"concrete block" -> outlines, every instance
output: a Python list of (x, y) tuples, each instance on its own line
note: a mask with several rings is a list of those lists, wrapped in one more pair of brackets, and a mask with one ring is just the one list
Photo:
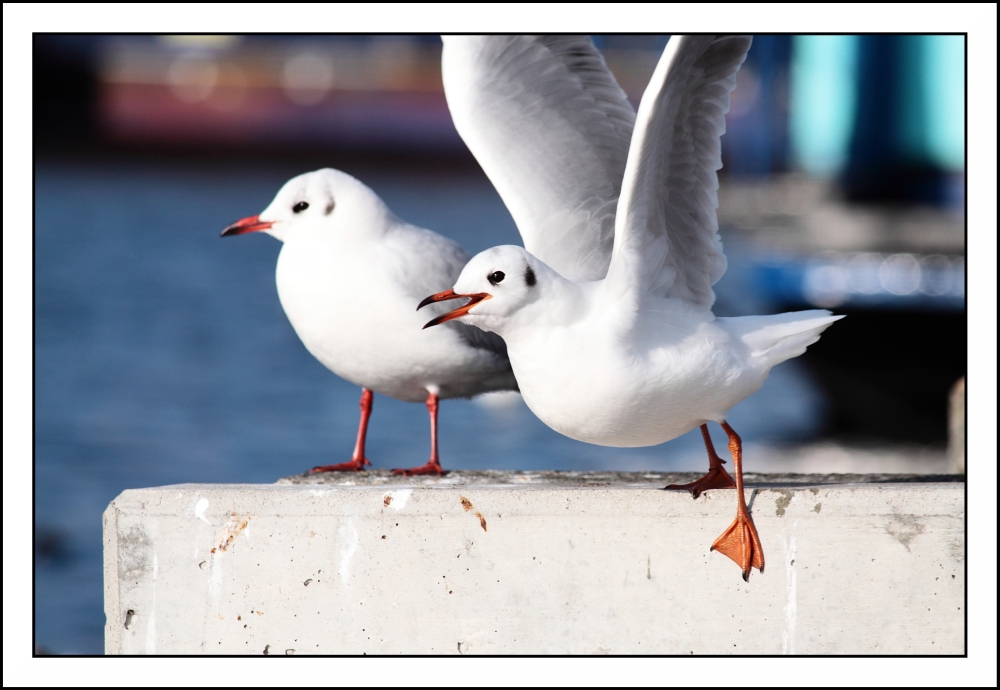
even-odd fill
[(711, 491), (694, 501), (687, 493), (656, 490), (688, 476), (655, 473), (568, 473), (454, 472), (443, 478), (398, 478), (381, 471), (307, 479), (292, 478), (276, 485), (182, 485), (124, 491), (104, 514), (106, 651), (112, 654), (962, 654), (964, 650), (964, 484), (957, 481), (917, 481), (912, 478), (748, 475), (747, 495), (765, 550), (766, 570), (744, 583), (736, 565), (708, 548), (735, 516), (733, 490)]

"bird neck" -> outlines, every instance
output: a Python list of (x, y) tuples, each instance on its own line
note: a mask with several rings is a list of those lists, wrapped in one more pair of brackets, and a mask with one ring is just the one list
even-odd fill
[(561, 276), (553, 270), (549, 269), (550, 275), (544, 280), (540, 279), (534, 289), (538, 291), (537, 295), (515, 312), (503, 320), (494, 331), (506, 339), (515, 339), (536, 334), (539, 329), (568, 327), (588, 316), (592, 307), (592, 292), (590, 283), (577, 283)]

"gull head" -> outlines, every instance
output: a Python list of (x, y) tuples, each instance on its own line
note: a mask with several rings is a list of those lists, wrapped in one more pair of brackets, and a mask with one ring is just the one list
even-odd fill
[(428, 322), (425, 328), (456, 319), (489, 331), (498, 332), (509, 318), (537, 300), (540, 291), (539, 280), (547, 278), (551, 270), (523, 248), (515, 246), (498, 246), (482, 252), (471, 259), (461, 273), (453, 289), (429, 296), (418, 305), (418, 310), (431, 303), (462, 298), (469, 299), (467, 303)]
[(284, 184), (268, 207), (258, 215), (242, 219), (228, 226), (220, 233), (224, 237), (262, 231), (283, 242), (292, 241), (299, 237), (314, 236), (318, 233), (333, 236), (362, 236), (381, 233), (393, 216), (374, 192), (354, 177), (337, 170), (327, 168), (299, 175)]

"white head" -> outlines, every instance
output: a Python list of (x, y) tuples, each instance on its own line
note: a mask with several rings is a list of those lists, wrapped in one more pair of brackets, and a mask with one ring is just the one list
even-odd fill
[(516, 315), (526, 313), (542, 294), (551, 293), (554, 285), (567, 282), (541, 261), (521, 247), (507, 245), (491, 248), (473, 257), (463, 269), (453, 289), (432, 295), (421, 302), (418, 309), (430, 303), (465, 297), (471, 299), (468, 303), (429, 322), (424, 328), (457, 319), (488, 331), (502, 333)]
[(334, 169), (327, 168), (300, 175), (285, 183), (269, 206), (259, 215), (245, 218), (229, 226), (222, 232), (222, 237), (263, 231), (284, 242), (292, 241), (295, 237), (323, 233), (353, 236), (380, 235), (394, 217), (378, 196), (368, 187), (350, 175)]

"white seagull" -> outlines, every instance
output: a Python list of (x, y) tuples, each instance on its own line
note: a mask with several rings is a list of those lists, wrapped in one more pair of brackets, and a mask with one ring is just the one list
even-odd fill
[(308, 351), (335, 374), (362, 387), (360, 423), (355, 448), (350, 462), (317, 467), (310, 472), (361, 470), (370, 463), (365, 455), (365, 438), (375, 392), (408, 402), (426, 401), (431, 423), (431, 454), (427, 465), (393, 472), (405, 474), (443, 474), (438, 454), (437, 417), (439, 399), (474, 396), (483, 392), (518, 389), (501, 338), (464, 324), (438, 332), (420, 330), (424, 319), (414, 312), (413, 304), (426, 294), (453, 283), (470, 257), (458, 244), (431, 231), (408, 224), (393, 214), (372, 190), (352, 176), (333, 169), (324, 169), (297, 176), (285, 184), (264, 212), (236, 222), (221, 232), (226, 236), (262, 231), (283, 242), (277, 265), (276, 280), (279, 298), (287, 317)]
[[(726, 423), (727, 410), (759, 389), (774, 365), (803, 353), (837, 317), (822, 309), (776, 315), (717, 318), (712, 314), (713, 286), (726, 269), (716, 218), (720, 140), (736, 75), (752, 42), (745, 36), (672, 36), (644, 93), (624, 155), (619, 147), (631, 124), (608, 71), (581, 42), (559, 58), (509, 65), (527, 39), (461, 37), (445, 41), (445, 88), (456, 125), (513, 213), (527, 248), (501, 245), (474, 256), (451, 289), (428, 296), (420, 306), (464, 296), (468, 303), (427, 323), (425, 327), (460, 320), (502, 336), (525, 403), (546, 425), (574, 439), (611, 447), (655, 446), (701, 426), (711, 469), (701, 480), (682, 487), (693, 492), (734, 486), (712, 446), (706, 424), (715, 420), (727, 433), (736, 473), (737, 515), (712, 547), (738, 563), (746, 580), (753, 566), (763, 571), (765, 555), (744, 498), (740, 436)], [(553, 98), (540, 103), (525, 81), (546, 85)], [(620, 186), (613, 184), (619, 154), (625, 157)], [(560, 62), (585, 69), (560, 71)], [(490, 72), (498, 85), (486, 86)]]

